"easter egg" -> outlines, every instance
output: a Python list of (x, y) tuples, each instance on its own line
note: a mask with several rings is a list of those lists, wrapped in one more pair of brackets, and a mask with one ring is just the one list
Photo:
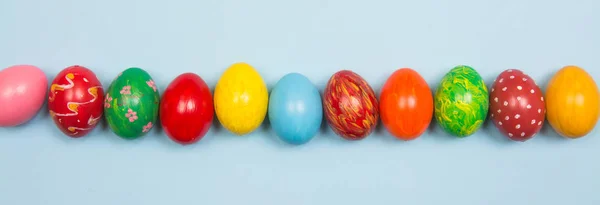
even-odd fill
[(327, 84), (324, 92), (323, 103), (324, 111), (326, 119), (329, 125), (336, 134), (347, 140), (358, 140), (363, 139), (372, 133), (378, 123), (379, 117), (379, 105), (373, 90), (369, 84), (360, 76), (352, 71), (348, 70), (343, 70), (337, 72), (331, 76)]
[(47, 80), (45, 74), (37, 67), (30, 65), (17, 65), (6, 68), (0, 71), (0, 127), (14, 127), (25, 123), (33, 118), (41, 108), (46, 97), (47, 85)]
[(50, 115), (57, 127), (67, 136), (76, 138), (84, 136), (94, 129), (101, 118), (103, 113), (104, 97), (104, 92), (101, 83), (92, 71), (82, 66), (75, 65), (66, 68), (56, 75), (50, 87), (48, 99), (48, 107)]
[(394, 72), (387, 80), (383, 86), (381, 92), (379, 102), (382, 123), (387, 130), (395, 137), (402, 140), (412, 140), (418, 137), (424, 133), (428, 127), (432, 119), (433, 113), (433, 95), (426, 81), (415, 71), (409, 68), (403, 68)]
[(135, 139), (145, 135), (152, 129), (156, 122), (159, 109), (159, 92), (155, 83), (149, 74), (142, 69), (133, 67), (127, 69), (118, 75), (112, 82), (107, 90), (104, 103), (104, 113), (106, 121), (113, 132), (124, 139)]
[(442, 129), (450, 134), (460, 138), (469, 136), (476, 132), (481, 127), (487, 116), (489, 106), (488, 91), (486, 86), (483, 80), (477, 71), (468, 66), (461, 65), (450, 70), (442, 79), (435, 93), (434, 103), (436, 120)]
[(320, 93), (308, 78), (298, 73), (289, 73), (279, 80), (271, 92), (269, 100), (268, 111), (269, 122), (278, 137), (283, 141), (288, 143), (297, 145), (307, 143), (316, 135), (320, 128), (323, 116), (323, 111)]
[(214, 106), (217, 117), (221, 124), (228, 130), (237, 135), (242, 135), (249, 134), (260, 126), (264, 120), (267, 113), (268, 99), (268, 92), (267, 87), (261, 76), (253, 67), (246, 63), (235, 63), (224, 72), (216, 84), (214, 95)]
[(192, 144), (203, 138), (208, 131), (212, 123), (214, 114), (213, 100), (210, 89), (201, 77), (192, 73), (185, 73), (180, 75), (171, 82), (163, 93), (160, 103), (160, 112), (159, 114), (162, 127), (167, 135), (174, 141), (181, 144)]
[(546, 109), (542, 92), (533, 79), (518, 69), (510, 69), (503, 72), (497, 77), (492, 86), (489, 100), (490, 104), (489, 113), (493, 123), (502, 134), (515, 141), (525, 141), (537, 134), (542, 127), (544, 122)]
[(594, 80), (586, 71), (579, 67), (575, 66), (566, 66), (556, 73), (547, 84), (546, 95), (547, 120), (554, 130), (562, 136), (568, 138), (579, 138), (584, 136), (591, 132), (596, 125), (599, 115), (599, 90)]

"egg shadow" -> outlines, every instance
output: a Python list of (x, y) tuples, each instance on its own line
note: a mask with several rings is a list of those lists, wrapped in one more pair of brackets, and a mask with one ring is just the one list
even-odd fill
[[(435, 86), (431, 86), (431, 83), (430, 86), (430, 92), (432, 97), (433, 103), (433, 107), (432, 114), (430, 122), (426, 131), (427, 132), (432, 135), (437, 135), (439, 131), (436, 118), (435, 111), (435, 98), (436, 88)], [(438, 79), (441, 80), (441, 79), (442, 78)]]
[(40, 113), (41, 111), (41, 115), (40, 116), (44, 119), (50, 117), (49, 106), (47, 99), (46, 97), (44, 101), (44, 102), (39, 111)]
[(321, 99), (322, 111), (322, 119), (320, 128), (318, 134), (317, 132), (317, 137), (324, 139), (333, 139), (335, 138), (331, 136), (336, 134), (330, 129), (328, 121), (326, 116), (325, 101), (325, 89), (329, 80), (331, 76), (327, 76), (320, 79), (319, 80), (315, 85), (318, 89), (319, 94)]
[(211, 91), (211, 95), (213, 98), (213, 119), (211, 128), (212, 132), (212, 136), (213, 135), (220, 133), (222, 130), (222, 126), (217, 116), (216, 110), (214, 104), (214, 96), (216, 85), (210, 85), (209, 88)]
[[(549, 139), (554, 140), (566, 140), (566, 138), (557, 133), (549, 123), (546, 115), (544, 119), (544, 123), (542, 129), (541, 127), (540, 134), (541, 134)], [(537, 80), (536, 82), (544, 94), (544, 98), (546, 95), (547, 85), (548, 83), (552, 78), (555, 74), (558, 68), (552, 69), (552, 72), (547, 73), (539, 82)]]
[(162, 124), (160, 120), (160, 116), (159, 118), (158, 116), (154, 123), (154, 125), (152, 129), (153, 134), (161, 135), (165, 134), (163, 132), (163, 128)]
[(110, 131), (110, 128), (108, 122), (105, 117), (106, 116), (102, 115), (101, 119), (100, 119), (96, 129), (99, 129), (104, 132), (109, 131)]
[(268, 110), (260, 126), (261, 131), (266, 132), (264, 133), (269, 133), (271, 128), (271, 124), (270, 120), (268, 116)]
[(260, 131), (262, 132), (261, 135), (266, 137), (270, 141), (277, 143), (278, 143), (277, 141), (279, 140), (276, 135), (275, 135), (273, 130), (271, 130), (271, 123), (267, 113), (261, 124)]

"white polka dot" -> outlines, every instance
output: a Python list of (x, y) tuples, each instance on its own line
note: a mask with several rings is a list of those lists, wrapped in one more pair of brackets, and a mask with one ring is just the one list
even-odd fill
[(518, 124), (514, 127), (517, 129), (520, 129), (521, 125), (520, 127), (520, 124)]
[(89, 82), (87, 78), (83, 78), (83, 79), (85, 82)]
[(508, 106), (508, 102), (506, 101), (504, 101), (503, 105), (506, 106)]
[(505, 120), (509, 120), (509, 116), (507, 116), (506, 115)]
[(526, 107), (527, 109), (531, 109), (531, 105), (529, 103)]
[(538, 109), (538, 113), (541, 113), (541, 109)]
[(503, 78), (502, 77), (499, 81), (499, 83), (502, 83), (503, 82)]
[(496, 96), (494, 99), (495, 102), (498, 102), (498, 98)]
[(527, 78), (522, 78), (523, 81), (527, 81)]
[(522, 90), (522, 86), (517, 86), (518, 91), (519, 90)]
[(521, 99), (520, 95), (519, 97), (518, 95), (517, 100), (520, 101)]
[(508, 133), (508, 134), (511, 138), (513, 135), (512, 133)]
[(536, 122), (536, 120), (534, 118), (531, 122), (531, 124), (535, 124)]
[(532, 94), (535, 93), (534, 89), (531, 89), (530, 91)]
[(541, 125), (542, 123), (542, 121), (540, 121), (539, 120), (538, 125)]
[(497, 123), (500, 125), (502, 125), (502, 122), (500, 121)]
[(492, 112), (491, 117), (494, 117), (494, 114)]
[(514, 70), (510, 69), (506, 72), (512, 72)]
[(517, 113), (515, 116), (515, 119), (519, 119), (520, 117), (519, 113), (518, 115)]
[(499, 113), (501, 113), (501, 110), (499, 109), (496, 111)]
[(507, 89), (507, 87), (505, 87), (501, 90), (506, 91)]
[(525, 136), (525, 132), (522, 132), (521, 135), (522, 137)]
[(510, 79), (514, 79), (514, 76), (510, 76)]
[(542, 101), (544, 101), (544, 97), (542, 95), (541, 100)]
[(493, 88), (492, 87), (491, 92), (494, 92), (496, 90)]

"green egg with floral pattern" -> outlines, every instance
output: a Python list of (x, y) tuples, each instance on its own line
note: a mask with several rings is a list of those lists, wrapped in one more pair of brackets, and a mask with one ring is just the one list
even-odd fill
[(158, 89), (155, 83), (149, 74), (141, 68), (128, 68), (117, 76), (110, 85), (106, 93), (104, 105), (104, 115), (107, 122), (112, 131), (117, 135), (126, 139), (135, 139), (145, 135), (155, 126), (157, 120), (159, 108), (159, 102), (160, 98)]
[(489, 107), (488, 90), (480, 74), (471, 67), (462, 65), (453, 68), (443, 77), (435, 93), (435, 117), (437, 122), (443, 130), (456, 137), (462, 138), (474, 134), (482, 125), (486, 119)]

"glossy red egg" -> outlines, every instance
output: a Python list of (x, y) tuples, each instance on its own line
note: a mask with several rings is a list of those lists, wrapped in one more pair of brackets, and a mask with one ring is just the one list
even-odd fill
[(180, 144), (191, 144), (196, 142), (203, 138), (210, 128), (214, 117), (213, 100), (211, 92), (204, 80), (198, 75), (191, 73), (184, 73), (173, 80), (166, 89), (162, 97), (160, 104), (160, 118), (162, 126), (166, 134), (174, 141)]
[(100, 82), (92, 71), (82, 66), (75, 65), (64, 69), (54, 78), (50, 87), (48, 102), (48, 109), (53, 120), (59, 129), (68, 136), (76, 138), (84, 136), (94, 129), (101, 118), (103, 113), (104, 97), (104, 91)]
[(525, 141), (537, 134), (544, 124), (546, 109), (542, 91), (536, 84), (533, 79), (518, 69), (510, 69), (503, 72), (498, 76), (493, 84), (490, 95), (490, 116), (494, 124), (498, 129), (502, 133), (510, 139), (516, 141)]
[(359, 140), (365, 138), (374, 130), (377, 125), (379, 116), (379, 105), (373, 90), (369, 84), (359, 75), (349, 70), (343, 70), (332, 75), (328, 82), (324, 92), (323, 103), (324, 111), (326, 119), (329, 125), (336, 134), (348, 140)]

